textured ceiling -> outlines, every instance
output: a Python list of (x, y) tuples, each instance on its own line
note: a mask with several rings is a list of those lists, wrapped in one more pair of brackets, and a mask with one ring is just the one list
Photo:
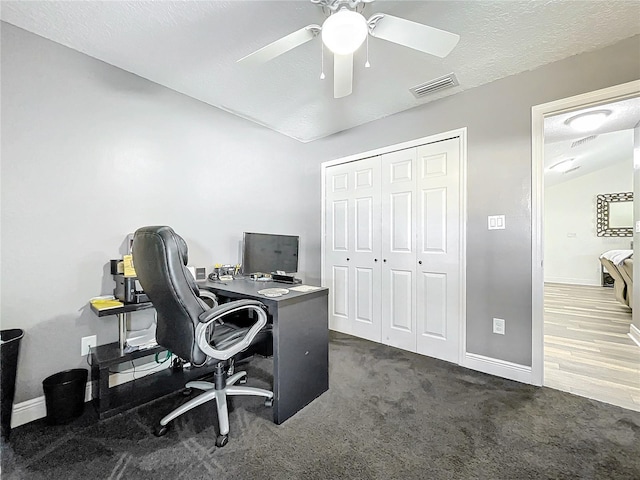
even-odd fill
[[(580, 109), (546, 118), (544, 124), (545, 150), (545, 186), (551, 186), (571, 180), (577, 177), (591, 173), (621, 161), (627, 162), (630, 176), (633, 170), (633, 152), (634, 136), (633, 129), (640, 124), (640, 96), (628, 99)], [(587, 132), (576, 132), (565, 122), (574, 116), (596, 110), (609, 110), (610, 113), (605, 122), (597, 129)], [(549, 167), (567, 159), (573, 159), (571, 171), (564, 173), (547, 169)]]
[[(366, 48), (362, 47), (355, 55), (353, 95), (339, 99), (333, 99), (331, 55), (325, 55), (324, 68), (327, 78), (321, 81), (321, 41), (319, 37), (263, 65), (253, 66), (236, 64), (236, 60), (281, 37), (312, 23), (321, 24), (325, 18), (322, 9), (306, 0), (287, 1), (85, 2), (3, 1), (0, 16), (5, 21), (192, 97), (304, 142), (320, 138), (474, 87), (580, 53), (600, 48), (640, 33), (640, 1), (482, 1), (376, 1), (365, 6), (363, 13), (366, 18), (379, 11), (456, 33), (462, 37), (450, 56), (442, 59), (371, 37), (369, 41), (370, 68), (364, 69)], [(461, 85), (418, 100), (409, 91), (410, 87), (453, 72)]]

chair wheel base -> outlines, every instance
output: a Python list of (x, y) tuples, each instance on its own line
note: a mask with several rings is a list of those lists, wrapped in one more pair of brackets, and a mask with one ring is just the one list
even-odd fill
[(224, 447), (228, 442), (228, 435), (218, 435), (216, 439), (216, 446), (222, 448), (220, 447)]
[(165, 435), (168, 431), (169, 430), (169, 426), (167, 425), (158, 425), (154, 430), (154, 435), (157, 437), (161, 437)]
[(182, 390), (182, 394), (184, 397), (188, 397), (192, 395), (193, 391), (191, 388), (186, 388)]
[(273, 405), (273, 398), (267, 398), (264, 403), (265, 407), (272, 407)]

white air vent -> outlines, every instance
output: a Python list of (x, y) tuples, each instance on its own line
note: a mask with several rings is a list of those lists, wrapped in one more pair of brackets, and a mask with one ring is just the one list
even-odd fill
[(410, 88), (411, 93), (417, 98), (421, 98), (437, 91), (459, 85), (454, 73), (449, 74), (419, 85)]
[(572, 143), (570, 148), (574, 148), (580, 146), (597, 138), (597, 135), (591, 135), (575, 141)]

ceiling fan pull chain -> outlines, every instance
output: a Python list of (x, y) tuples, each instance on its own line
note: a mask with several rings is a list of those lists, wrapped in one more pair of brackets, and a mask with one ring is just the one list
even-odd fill
[(321, 41), (321, 70), (320, 79), (323, 80), (325, 79), (324, 68), (324, 45)]
[(367, 33), (366, 42), (366, 59), (365, 68), (370, 68), (369, 57), (369, 42), (368, 40), (369, 36)]

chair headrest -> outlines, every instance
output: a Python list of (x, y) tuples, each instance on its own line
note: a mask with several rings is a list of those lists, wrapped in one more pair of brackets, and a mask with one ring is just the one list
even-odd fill
[(180, 255), (182, 259), (183, 264), (186, 266), (188, 263), (188, 247), (186, 241), (179, 235), (174, 232), (173, 232), (177, 241), (178, 245), (178, 250)]
[(186, 267), (188, 260), (188, 248), (184, 239), (175, 233), (170, 226), (147, 226), (135, 231), (133, 245), (133, 259), (138, 279), (143, 289), (147, 293), (157, 312), (157, 322), (156, 339), (158, 343), (182, 358), (199, 366), (207, 357), (199, 348), (194, 340), (195, 326), (199, 324), (199, 315), (210, 307), (199, 298), (199, 289), (193, 277)]

